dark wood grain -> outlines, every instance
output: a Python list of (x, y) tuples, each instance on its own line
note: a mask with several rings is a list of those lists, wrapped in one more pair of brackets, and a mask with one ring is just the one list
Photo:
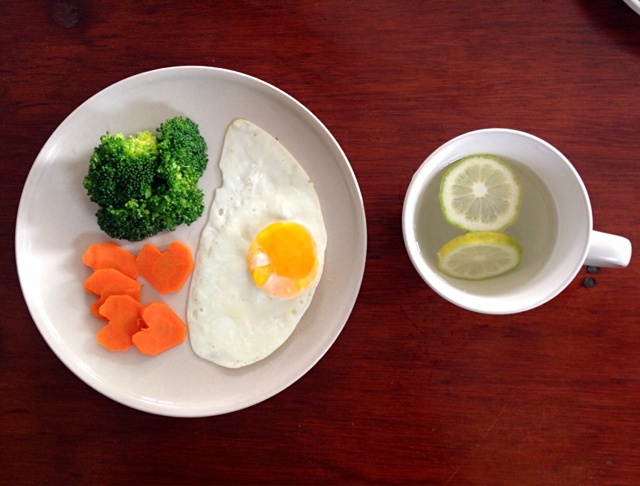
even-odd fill
[[(425, 286), (414, 271), (403, 247), (400, 220), (404, 192), (414, 171), (432, 150), (456, 135), (477, 128), (501, 126), (529, 131), (551, 142), (570, 158), (583, 177), (592, 200), (596, 229), (626, 236), (636, 248), (640, 243), (640, 81), (640, 18), (620, 0), (463, 1), (459, 0), (349, 1), (61, 1), (3, 0), (0, 6), (0, 139), (1, 143), (0, 286), (0, 479), (3, 484), (249, 484), (339, 484), (350, 483), (456, 485), (639, 485), (640, 473), (640, 268), (635, 257), (625, 270), (602, 269), (593, 288), (581, 286), (584, 269), (561, 295), (539, 309), (512, 316), (484, 316), (457, 309)], [(369, 239), (367, 265), (361, 293), (345, 329), (329, 352), (307, 375), (277, 396), (246, 410), (212, 418), (174, 419), (137, 412), (101, 396), (73, 375), (46, 346), (24, 304), (15, 267), (14, 230), (21, 189), (38, 152), (54, 129), (83, 101), (118, 80), (150, 69), (186, 64), (224, 67), (259, 77), (296, 97), (322, 120), (341, 144), (358, 178), (366, 207)]]

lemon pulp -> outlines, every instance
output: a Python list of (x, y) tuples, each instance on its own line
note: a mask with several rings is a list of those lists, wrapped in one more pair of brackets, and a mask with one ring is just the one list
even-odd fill
[(481, 280), (501, 275), (513, 269), (519, 265), (522, 253), (522, 248), (514, 237), (499, 232), (472, 232), (454, 238), (440, 248), (437, 254), (437, 265), (442, 272), (452, 277), (470, 280)]
[(447, 222), (465, 231), (500, 231), (514, 223), (519, 215), (522, 192), (518, 179), (511, 168), (500, 159), (492, 155), (478, 154), (465, 157), (451, 165), (443, 177), (440, 188), (440, 203), (443, 214)]

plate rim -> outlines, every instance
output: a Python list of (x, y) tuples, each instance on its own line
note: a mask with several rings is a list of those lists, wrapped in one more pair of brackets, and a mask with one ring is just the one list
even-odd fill
[(638, 14), (640, 15), (640, 0), (623, 0), (628, 6)]

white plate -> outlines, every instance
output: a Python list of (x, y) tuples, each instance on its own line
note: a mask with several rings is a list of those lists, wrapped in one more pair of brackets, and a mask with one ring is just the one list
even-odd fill
[[(29, 310), (44, 339), (66, 366), (91, 387), (118, 402), (139, 410), (162, 415), (189, 417), (218, 415), (248, 407), (275, 395), (304, 375), (327, 351), (341, 332), (354, 306), (363, 276), (366, 252), (366, 222), (361, 194), (350, 164), (333, 136), (311, 112), (284, 92), (264, 82), (241, 73), (209, 67), (187, 66), (162, 69), (137, 75), (110, 86), (81, 105), (56, 129), (37, 157), (23, 189), (16, 226), (16, 258), (21, 285)], [(97, 206), (89, 202), (82, 184), (90, 154), (106, 131), (131, 133), (144, 128), (155, 129), (163, 120), (178, 115), (188, 116), (198, 123), (209, 148), (209, 165), (200, 183), (207, 194), (205, 214), (193, 225), (154, 237), (151, 241), (162, 247), (175, 239), (187, 242), (195, 253), (201, 228), (207, 220), (214, 189), (222, 183), (217, 163), (227, 125), (237, 117), (246, 118), (276, 136), (300, 162), (315, 184), (321, 201), (328, 234), (325, 271), (311, 306), (288, 341), (270, 357), (247, 368), (227, 370), (201, 359), (192, 352), (188, 341), (158, 356), (149, 358), (132, 349), (122, 353), (110, 353), (97, 344), (94, 336), (102, 324), (88, 313), (93, 298), (83, 290), (83, 281), (92, 273), (80, 260), (85, 249), (92, 243), (109, 240), (98, 228), (94, 215)], [(185, 318), (188, 283), (180, 293), (160, 298)], [(159, 297), (143, 283), (143, 303)], [(124, 245), (133, 252), (139, 250), (143, 242)]]
[(625, 3), (638, 14), (640, 14), (640, 0), (624, 0)]

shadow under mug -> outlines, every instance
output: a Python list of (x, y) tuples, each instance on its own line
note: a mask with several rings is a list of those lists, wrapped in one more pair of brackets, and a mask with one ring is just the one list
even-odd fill
[[(563, 154), (544, 140), (527, 133), (509, 129), (492, 128), (474, 131), (456, 137), (435, 150), (416, 171), (409, 185), (404, 202), (402, 219), (403, 233), (406, 249), (415, 268), (426, 283), (443, 298), (465, 309), (486, 314), (510, 314), (525, 311), (546, 303), (565, 289), (584, 265), (607, 267), (626, 267), (631, 257), (631, 242), (626, 238), (593, 230), (592, 213), (588, 193), (577, 171)], [(441, 177), (447, 166), (465, 156), (482, 153), (498, 156), (513, 168), (523, 188), (523, 196), (519, 218), (513, 225), (502, 231), (515, 237), (523, 248), (522, 261), (516, 269), (501, 276), (481, 281), (468, 281), (447, 276), (437, 269), (436, 254), (441, 245), (463, 232), (445, 222), (440, 208), (438, 194)]]

